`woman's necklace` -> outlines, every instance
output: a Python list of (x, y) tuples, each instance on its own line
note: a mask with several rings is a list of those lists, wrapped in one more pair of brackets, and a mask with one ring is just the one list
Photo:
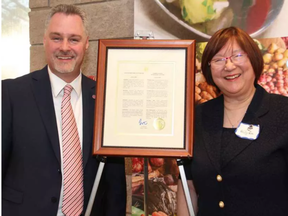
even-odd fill
[(226, 116), (232, 128), (236, 128), (243, 117), (242, 117), (236, 121), (236, 125), (237, 123), (236, 127), (231, 121), (227, 113), (226, 112)]
[[(239, 105), (237, 107), (234, 101), (234, 103), (229, 102), (229, 99), (226, 100), (226, 103), (224, 100), (224, 118), (225, 118), (229, 121), (227, 122), (226, 120), (226, 125), (229, 122), (233, 129), (234, 128), (238, 127), (238, 126), (240, 122), (243, 118), (244, 117), (248, 107), (253, 97), (254, 93), (256, 89), (254, 87), (251, 92), (246, 99), (242, 100), (239, 100), (237, 104)], [(232, 120), (236, 120), (238, 121), (233, 121), (233, 124), (229, 117), (228, 113), (232, 115)], [(230, 106), (226, 106), (229, 105), (230, 103)]]
[[(226, 118), (233, 129), (234, 128), (238, 127), (238, 126), (240, 122), (243, 118), (246, 112), (246, 107), (245, 110), (242, 111), (238, 110), (241, 112), (234, 113), (236, 117), (235, 119), (234, 117), (234, 120), (236, 119), (236, 121), (232, 121), (231, 120), (228, 114), (229, 112), (227, 108), (225, 106), (224, 109), (224, 116), (226, 116)], [(231, 112), (230, 113), (231, 115)]]

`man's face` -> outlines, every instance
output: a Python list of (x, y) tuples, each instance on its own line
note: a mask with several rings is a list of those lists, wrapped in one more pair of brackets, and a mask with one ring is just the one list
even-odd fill
[(80, 68), (83, 61), (85, 52), (89, 45), (88, 36), (86, 35), (81, 17), (77, 15), (66, 15), (62, 13), (56, 13), (51, 19), (44, 36), (44, 45), (46, 57), (46, 60), (52, 72), (59, 77), (67, 82), (71, 82), (78, 76), (80, 72)]

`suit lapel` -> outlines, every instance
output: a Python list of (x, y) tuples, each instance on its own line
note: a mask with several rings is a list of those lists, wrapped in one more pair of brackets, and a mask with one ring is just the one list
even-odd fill
[[(253, 140), (251, 140), (240, 138), (235, 135), (234, 135), (226, 149), (224, 151), (222, 155), (222, 168), (223, 168), (234, 158), (242, 152), (249, 146), (253, 143)], [(260, 136), (263, 128), (261, 126), (260, 119), (255, 116), (253, 116), (253, 113), (250, 113), (250, 116), (252, 116), (252, 118), (245, 117), (242, 121), (244, 123), (255, 125), (260, 125), (260, 132), (259, 136)]]
[(32, 90), (35, 97), (36, 103), (46, 129), (49, 138), (56, 157), (60, 164), (61, 164), (59, 142), (57, 126), (55, 113), (53, 100), (51, 90), (51, 85), (48, 73), (47, 66), (38, 72), (33, 72), (32, 75)]
[[(259, 125), (260, 127), (259, 138), (260, 136), (264, 136), (266, 135), (262, 133), (264, 127), (263, 123), (261, 121), (261, 117), (266, 114), (269, 110), (269, 95), (265, 92), (266, 91), (259, 86), (258, 86), (252, 101), (248, 108), (243, 120), (241, 121), (244, 123), (255, 125)], [(229, 162), (240, 154), (248, 147), (254, 143), (254, 142), (255, 141), (246, 139), (240, 138), (235, 135), (225, 150), (223, 154), (222, 162), (222, 168), (224, 168)]]
[(82, 76), (82, 90), (83, 110), (83, 163), (84, 169), (89, 157), (92, 153), (93, 137), (93, 132), (94, 112), (95, 100), (92, 95), (95, 95), (95, 81), (90, 80), (90, 79), (83, 75)]
[(205, 147), (208, 155), (210, 159), (216, 170), (220, 171), (220, 160), (221, 140), (223, 124), (223, 96), (221, 96), (213, 101), (212, 101), (211, 105), (207, 106), (204, 105), (202, 115), (202, 123), (203, 121), (202, 133)]

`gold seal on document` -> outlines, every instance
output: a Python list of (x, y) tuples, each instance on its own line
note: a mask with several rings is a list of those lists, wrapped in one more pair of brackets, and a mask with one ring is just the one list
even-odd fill
[(165, 126), (165, 121), (161, 118), (158, 118), (154, 119), (153, 125), (156, 130), (162, 130)]

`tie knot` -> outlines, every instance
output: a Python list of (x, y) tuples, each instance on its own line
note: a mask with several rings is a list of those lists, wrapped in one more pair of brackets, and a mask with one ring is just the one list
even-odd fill
[(71, 85), (67, 84), (64, 88), (64, 95), (70, 95), (73, 89), (73, 87)]

